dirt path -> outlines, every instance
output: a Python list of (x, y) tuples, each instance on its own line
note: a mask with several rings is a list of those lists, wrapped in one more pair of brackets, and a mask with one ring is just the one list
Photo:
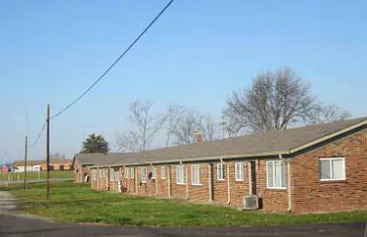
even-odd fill
[(15, 211), (16, 210), (16, 206), (15, 199), (11, 196), (10, 192), (2, 191), (0, 191), (0, 213), (4, 214)]

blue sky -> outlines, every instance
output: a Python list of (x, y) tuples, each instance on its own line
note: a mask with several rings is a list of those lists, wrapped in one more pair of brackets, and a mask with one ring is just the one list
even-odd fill
[[(135, 99), (151, 99), (154, 103), (154, 111), (161, 112), (170, 104), (178, 103), (219, 117), (227, 96), (234, 90), (245, 88), (256, 74), (264, 70), (290, 66), (301, 76), (312, 84), (314, 93), (320, 100), (341, 106), (351, 112), (354, 118), (367, 115), (367, 92), (367, 43), (367, 1), (309, 1), (176, 0), (171, 7), (136, 46), (90, 94), (72, 108), (52, 122), (52, 153), (59, 152), (71, 156), (80, 150), (82, 140), (92, 132), (102, 133), (110, 143), (114, 143), (117, 135), (127, 129), (128, 104)], [(32, 143), (45, 120), (47, 102), (51, 104), (52, 113), (57, 112), (82, 92), (101, 74), (168, 1), (159, 0), (89, 1), (35, 1), (1, 0), (0, 5), (0, 101), (1, 113), (0, 162), (23, 158), (24, 135), (28, 134)], [(44, 137), (37, 146), (30, 150), (30, 159), (42, 159), (45, 153)]]

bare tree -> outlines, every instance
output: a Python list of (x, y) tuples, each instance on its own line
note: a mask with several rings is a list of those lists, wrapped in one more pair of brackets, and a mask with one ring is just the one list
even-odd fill
[(179, 105), (170, 105), (168, 108), (167, 113), (163, 115), (162, 119), (162, 123), (164, 127), (166, 136), (165, 146), (167, 147), (171, 144), (171, 140), (174, 134), (177, 124), (179, 124), (182, 118), (182, 116), (185, 112), (186, 110), (183, 106)]
[(315, 107), (311, 110), (310, 110), (305, 119), (305, 123), (308, 124), (321, 124), (333, 122), (340, 121), (347, 119), (351, 117), (351, 113), (348, 111), (346, 111), (340, 107), (335, 105), (325, 105), (321, 103), (320, 104), (313, 106)]
[(268, 71), (257, 75), (253, 81), (251, 86), (242, 92), (233, 92), (232, 96), (228, 98), (224, 114), (235, 127), (230, 127), (228, 131), (231, 135), (235, 135), (247, 128), (254, 132), (277, 130), (281, 130), (285, 129), (291, 124), (302, 121), (307, 112), (313, 107), (314, 99), (310, 92), (310, 86), (303, 82), (301, 78), (290, 68), (282, 68), (275, 71)]
[(247, 127), (247, 122), (245, 118), (235, 111), (233, 107), (227, 107), (229, 108), (224, 109), (222, 113), (221, 130), (222, 128), (221, 134), (222, 132), (222, 138), (227, 137), (235, 137), (244, 134)]
[(164, 121), (158, 118), (151, 115), (151, 108), (153, 104), (149, 101), (136, 100), (130, 104), (130, 120), (133, 125), (133, 129), (132, 129), (123, 135), (118, 138), (119, 147), (121, 151), (144, 151), (148, 149), (154, 137), (161, 127)]
[(202, 118), (201, 122), (200, 123), (201, 127), (200, 131), (201, 130), (206, 141), (210, 141), (215, 139), (216, 138), (217, 128), (216, 124), (213, 120), (210, 114), (207, 115), (203, 117)]
[(209, 141), (214, 139), (216, 134), (216, 125), (213, 121), (210, 115), (204, 115), (192, 109), (188, 109), (181, 106), (176, 106), (174, 105), (169, 107), (168, 111), (164, 117), (166, 133), (166, 146), (168, 146), (172, 143), (179, 145), (188, 144), (194, 143), (196, 135), (199, 131), (202, 135), (205, 141)]

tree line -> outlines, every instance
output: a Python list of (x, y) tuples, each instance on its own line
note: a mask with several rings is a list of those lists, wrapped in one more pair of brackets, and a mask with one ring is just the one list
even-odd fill
[[(290, 68), (286, 67), (275, 70), (262, 72), (253, 78), (251, 85), (244, 89), (233, 91), (227, 98), (225, 107), (222, 111), (221, 121), (217, 121), (209, 114), (202, 113), (196, 109), (188, 108), (182, 105), (170, 105), (162, 114), (153, 114), (152, 109), (153, 103), (148, 100), (136, 100), (129, 105), (129, 120), (132, 126), (117, 138), (116, 143), (120, 152), (134, 152), (148, 150), (158, 134), (164, 138), (162, 144), (166, 146), (190, 144), (195, 142), (195, 137), (199, 132), (205, 141), (221, 138), (234, 137), (252, 133), (282, 130), (299, 125), (311, 125), (339, 121), (351, 117), (350, 113), (338, 106), (327, 104), (318, 100), (312, 93), (310, 84), (305, 81)], [(83, 145), (83, 152), (102, 152), (106, 153), (109, 151), (108, 144), (101, 135), (97, 136), (93, 134), (93, 137), (89, 137)]]

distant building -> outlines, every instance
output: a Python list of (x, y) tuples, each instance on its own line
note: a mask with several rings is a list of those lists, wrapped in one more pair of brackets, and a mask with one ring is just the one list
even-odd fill
[(1, 171), (0, 169), (1, 173), (8, 173), (9, 171), (9, 167), (5, 165), (1, 166)]
[[(50, 170), (55, 170), (59, 171), (68, 170), (72, 170), (72, 164), (71, 160), (51, 160), (50, 163)], [(46, 171), (47, 169), (47, 165), (45, 160), (29, 160), (31, 161), (27, 161), (27, 171)], [(24, 160), (20, 161), (21, 160), (17, 161), (14, 161), (13, 165), (17, 168), (16, 172), (23, 172), (25, 171)]]

